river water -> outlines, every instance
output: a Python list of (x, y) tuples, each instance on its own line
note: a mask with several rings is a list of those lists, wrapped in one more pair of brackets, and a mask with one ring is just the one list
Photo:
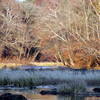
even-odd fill
[(23, 90), (25, 91), (21, 90), (20, 91), (16, 90), (0, 90), (0, 94), (6, 93), (10, 92), (8, 93), (19, 94), (20, 94), (26, 97), (27, 99), (28, 100), (100, 100), (100, 97), (93, 97), (95, 96), (91, 97), (88, 97), (76, 96), (73, 97), (69, 96), (53, 95), (42, 95), (38, 93), (35, 91), (35, 92), (31, 90)]

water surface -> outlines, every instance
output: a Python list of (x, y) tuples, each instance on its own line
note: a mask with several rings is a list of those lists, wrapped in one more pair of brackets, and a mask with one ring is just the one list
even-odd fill
[(77, 96), (70, 97), (72, 96), (67, 96), (53, 95), (41, 95), (38, 93), (36, 92), (38, 91), (26, 90), (19, 90), (21, 91), (13, 90), (0, 90), (0, 94), (7, 93), (9, 92), (15, 94), (20, 94), (24, 96), (29, 100), (100, 100), (100, 97), (93, 97), (95, 96), (91, 97), (87, 97)]

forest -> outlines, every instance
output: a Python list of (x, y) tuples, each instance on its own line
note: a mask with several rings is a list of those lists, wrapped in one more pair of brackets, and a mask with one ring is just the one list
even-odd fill
[(86, 69), (94, 68), (99, 69), (100, 65), (100, 4), (99, 0), (32, 0), (28, 0), (21, 2), (19, 2), (15, 0), (0, 0), (0, 62), (3, 63), (15, 62), (16, 63), (35, 62), (51, 62), (57, 63), (61, 62), (64, 66), (66, 66), (74, 68), (88, 68)]

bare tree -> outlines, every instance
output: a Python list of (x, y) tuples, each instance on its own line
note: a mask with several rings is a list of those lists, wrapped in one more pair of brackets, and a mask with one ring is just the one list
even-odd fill
[[(80, 59), (81, 60), (77, 62), (79, 62), (83, 61), (81, 64), (78, 65), (81, 67), (91, 67), (91, 64), (88, 64), (88, 62), (92, 63), (92, 59), (91, 61), (89, 60), (89, 56), (91, 56), (91, 58), (97, 57), (97, 55), (100, 56), (100, 47), (99, 49), (100, 41), (100, 17), (99, 13), (96, 8), (93, 1), (91, 0), (87, 1), (83, 0), (75, 0), (75, 2), (74, 2), (70, 0), (61, 0), (56, 3), (57, 4), (55, 8), (53, 8), (50, 6), (49, 5), (43, 10), (46, 12), (42, 13), (43, 9), (42, 7), (42, 11), (39, 11), (40, 17), (40, 23), (38, 23), (38, 27), (42, 27), (40, 28), (40, 33), (41, 31), (45, 33), (45, 35), (51, 35), (50, 39), (54, 39), (62, 41), (61, 42), (60, 44), (56, 42), (56, 46), (58, 49), (58, 54), (63, 63), (67, 65), (70, 64), (70, 66), (77, 66), (76, 53), (77, 53), (80, 55), (78, 59)], [(68, 55), (66, 56), (63, 55), (64, 51), (68, 51)], [(96, 48), (95, 44), (98, 46)], [(83, 59), (87, 59), (87, 61), (85, 60)], [(98, 41), (98, 44), (96, 44), (97, 43)], [(99, 62), (97, 65), (98, 66)], [(81, 55), (80, 53), (81, 51)], [(49, 9), (46, 9), (47, 8)], [(52, 45), (51, 46), (52, 48)]]
[[(33, 47), (38, 47), (39, 43), (39, 39), (34, 33), (33, 28), (35, 21), (34, 16), (35, 18), (35, 14), (36, 8), (32, 5), (34, 4), (29, 3), (25, 4), (27, 3), (21, 3), (13, 2), (13, 0), (9, 2), (7, 4), (3, 3), (2, 8), (2, 10), (0, 12), (0, 23), (1, 21), (0, 27), (1, 31), (0, 32), (0, 39), (1, 45), (0, 45), (1, 47), (5, 47), (10, 48), (11, 52), (11, 55), (18, 56), (20, 58), (21, 58), (26, 55), (28, 59), (30, 50)], [(13, 8), (14, 4), (16, 6), (15, 9)], [(12, 4), (13, 6), (10, 5)], [(35, 54), (34, 56), (36, 56)]]

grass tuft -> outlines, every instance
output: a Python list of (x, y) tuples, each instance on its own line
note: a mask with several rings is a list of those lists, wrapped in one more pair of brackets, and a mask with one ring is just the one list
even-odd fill
[(86, 90), (86, 86), (87, 86), (85, 82), (81, 80), (74, 80), (72, 81), (68, 82), (70, 83), (63, 83), (62, 85), (58, 85), (58, 90), (57, 88), (58, 93), (64, 94), (68, 94), (72, 95), (77, 94), (83, 92), (87, 91)]

